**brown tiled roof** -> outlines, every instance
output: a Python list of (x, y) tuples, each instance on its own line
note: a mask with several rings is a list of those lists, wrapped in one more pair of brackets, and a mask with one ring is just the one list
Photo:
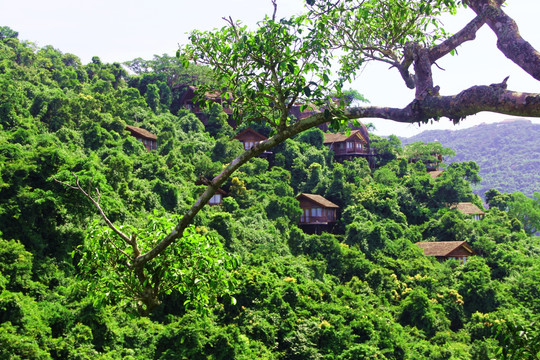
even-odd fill
[(434, 179), (442, 175), (443, 171), (444, 170), (435, 170), (433, 171), (428, 171), (428, 173), (431, 177), (432, 178)]
[(474, 252), (470, 247), (465, 241), (441, 241), (439, 242), (417, 242), (416, 244), (424, 250), (424, 254), (428, 256), (446, 256), (455, 250), (460, 247), (464, 248), (472, 254), (474, 254)]
[(126, 129), (130, 131), (135, 135), (135, 134), (148, 139), (157, 140), (157, 136), (144, 129), (128, 125), (127, 124)]
[(301, 113), (301, 104), (295, 104), (290, 110), (290, 114), (295, 116), (300, 120), (308, 117), (314, 114), (321, 112), (321, 111), (318, 107), (311, 103), (306, 105), (308, 106)]
[(244, 135), (251, 134), (256, 137), (260, 139), (260, 141), (267, 140), (267, 138), (261, 134), (250, 128), (246, 128), (246, 129), (242, 131), (233, 138), (236, 139), (241, 139)]
[(324, 144), (328, 144), (338, 142), (343, 142), (350, 138), (355, 137), (355, 136), (359, 138), (363, 144), (367, 144), (367, 141), (363, 135), (361, 130), (352, 130), (348, 136), (346, 133), (324, 133)]
[(303, 193), (297, 196), (297, 200), (301, 197), (305, 197), (310, 200), (324, 207), (329, 208), (339, 208), (339, 206), (319, 195)]
[(474, 204), (470, 202), (460, 202), (462, 203), (455, 204), (450, 206), (450, 209), (455, 209), (464, 214), (469, 215), (484, 215), (485, 213), (479, 208)]
[[(221, 91), (216, 90), (212, 91), (209, 91), (205, 92), (205, 96), (207, 100), (217, 101), (221, 100), (221, 95), (224, 93)], [(194, 97), (197, 90), (197, 87), (191, 85), (187, 87), (188, 89), (186, 96), (186, 98), (192, 99)], [(230, 92), (228, 93), (232, 96)]]

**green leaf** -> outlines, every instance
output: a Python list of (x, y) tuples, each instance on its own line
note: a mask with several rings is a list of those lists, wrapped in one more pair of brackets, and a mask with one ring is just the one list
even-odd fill
[(327, 109), (325, 109), (324, 112), (324, 118), (328, 120), (331, 118), (331, 114), (329, 110)]

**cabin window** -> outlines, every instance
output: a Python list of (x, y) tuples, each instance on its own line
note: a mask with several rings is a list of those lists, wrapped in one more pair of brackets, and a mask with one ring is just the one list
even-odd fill
[(335, 220), (335, 211), (332, 209), (327, 209), (327, 217), (329, 221), (331, 221)]
[(356, 143), (356, 148), (357, 150), (361, 150), (362, 148), (362, 144), (360, 143)]
[(467, 257), (466, 256), (460, 257), (453, 256), (448, 258), (448, 259), (452, 260), (456, 260), (460, 262), (460, 264), (465, 264), (467, 260)]
[(244, 144), (244, 149), (247, 150), (251, 149), (252, 148), (256, 145), (260, 143), (260, 141), (245, 141)]
[(216, 205), (221, 203), (222, 195), (220, 194), (216, 194), (212, 196), (212, 197), (209, 201), (209, 205)]
[(322, 215), (322, 208), (312, 208), (311, 211), (311, 215), (314, 217), (321, 217)]
[(301, 219), (302, 222), (309, 222), (310, 217), (309, 214), (309, 209), (303, 209), (303, 213)]
[(347, 142), (347, 149), (349, 150), (354, 148), (354, 143), (352, 142)]

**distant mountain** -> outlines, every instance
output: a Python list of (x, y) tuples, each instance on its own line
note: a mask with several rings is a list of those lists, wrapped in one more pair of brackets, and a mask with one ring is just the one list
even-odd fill
[(460, 130), (429, 130), (409, 138), (402, 138), (402, 143), (407, 144), (418, 141), (429, 142), (440, 142), (444, 147), (448, 147), (456, 151), (456, 156), (446, 160), (446, 163), (474, 160), (480, 167), (480, 175), (483, 179), (481, 185), (475, 189), (476, 193), (482, 195), (491, 188), (495, 188), (502, 192), (522, 192), (528, 196), (532, 196), (533, 192), (540, 191), (540, 124), (533, 124), (530, 120), (516, 119), (492, 124), (481, 124), (471, 128)]

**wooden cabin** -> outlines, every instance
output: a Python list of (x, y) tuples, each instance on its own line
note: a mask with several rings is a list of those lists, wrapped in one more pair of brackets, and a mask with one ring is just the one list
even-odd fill
[(301, 120), (313, 115), (322, 112), (319, 108), (312, 104), (307, 105), (302, 112), (302, 105), (300, 104), (294, 104), (291, 108), (289, 114), (295, 117), (296, 117), (297, 120)]
[(428, 174), (432, 177), (430, 178), (435, 179), (441, 176), (444, 171), (445, 170), (434, 170), (432, 171), (428, 171)]
[(443, 160), (443, 158), (442, 154), (434, 153), (430, 154), (433, 158), (433, 160), (424, 162), (427, 171), (434, 171), (438, 170)]
[[(224, 197), (227, 195), (227, 192), (220, 188), (218, 188), (214, 194), (210, 199), (208, 202), (208, 205), (213, 206), (217, 205), (221, 205)], [(210, 182), (209, 180), (203, 177), (202, 177), (194, 183), (197, 185), (202, 185), (207, 186), (211, 183)]]
[(331, 230), (331, 229), (337, 220), (337, 212), (339, 206), (319, 195), (303, 193), (296, 197), (300, 204), (300, 208), (302, 209), (302, 214), (300, 218), (300, 226), (305, 230), (309, 230), (306, 232), (319, 233), (323, 230)]
[(459, 202), (461, 203), (454, 204), (450, 206), (450, 209), (455, 209), (461, 213), (471, 217), (475, 220), (481, 220), (485, 214), (485, 212), (483, 211), (474, 204), (470, 202)]
[(222, 203), (223, 198), (227, 193), (223, 190), (220, 188), (219, 188), (208, 202), (208, 205), (214, 206), (215, 205), (221, 205)]
[(430, 153), (429, 156), (414, 156), (414, 155), (409, 158), (409, 162), (412, 163), (416, 163), (420, 161), (423, 162), (428, 172), (436, 174), (443, 160), (443, 158), (442, 154), (438, 153)]
[(346, 133), (324, 133), (324, 145), (328, 146), (334, 153), (335, 160), (340, 162), (357, 157), (363, 157), (367, 159), (370, 166), (372, 166), (374, 153), (370, 148), (369, 134), (367, 129), (363, 123), (361, 129), (352, 130), (348, 136)]
[(155, 150), (157, 149), (157, 136), (144, 129), (138, 127), (127, 125), (126, 130), (130, 132), (132, 136), (134, 136), (138, 141), (142, 142), (148, 151)]
[(249, 150), (250, 149), (259, 143), (268, 139), (254, 130), (250, 128), (247, 128), (235, 136), (234, 139), (238, 140), (242, 143), (245, 150)]
[[(256, 145), (261, 142), (267, 140), (267, 138), (261, 134), (250, 128), (247, 128), (239, 133), (233, 138), (241, 142), (245, 150), (249, 150)], [(272, 162), (273, 156), (273, 152), (267, 150), (260, 154), (259, 157), (264, 158)]]
[[(208, 118), (204, 115), (203, 110), (200, 102), (195, 101), (197, 87), (193, 86), (186, 86), (184, 93), (180, 100), (180, 106), (193, 112), (201, 121), (206, 126), (208, 122)], [(236, 127), (236, 123), (232, 119), (232, 110), (230, 106), (230, 102), (222, 98), (222, 92), (216, 91), (211, 92), (206, 92), (204, 99), (199, 99), (202, 101), (209, 101), (220, 104), (222, 107), (224, 112), (228, 114), (229, 117), (228, 122), (234, 129)]]
[(467, 261), (468, 257), (476, 255), (473, 249), (464, 241), (441, 241), (439, 242), (417, 242), (416, 244), (423, 249), (424, 255), (429, 256), (434, 256), (437, 260), (441, 261), (450, 260), (458, 260), (462, 265)]

